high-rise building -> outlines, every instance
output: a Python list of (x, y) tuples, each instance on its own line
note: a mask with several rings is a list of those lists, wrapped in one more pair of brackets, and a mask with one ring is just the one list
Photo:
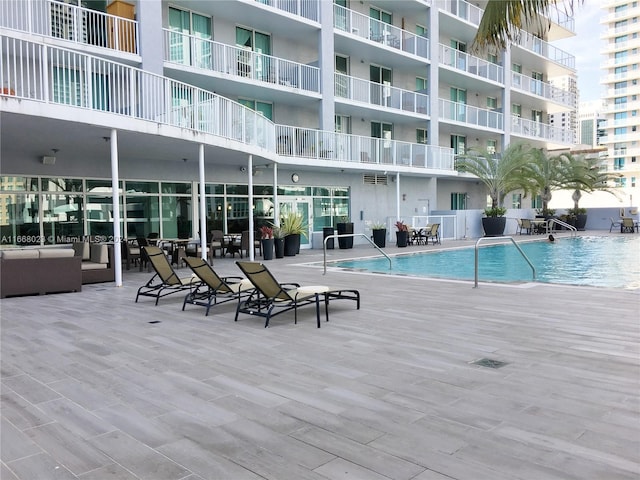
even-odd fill
[(549, 124), (555, 127), (569, 129), (573, 134), (572, 142), (575, 143), (579, 140), (577, 132), (578, 129), (577, 114), (579, 102), (579, 93), (577, 83), (577, 75), (574, 73), (550, 78), (549, 82), (552, 87), (556, 89), (557, 94), (562, 95), (569, 91), (572, 101), (571, 109), (567, 110), (549, 113)]
[(624, 189), (624, 203), (631, 205), (640, 198), (640, 33), (640, 7), (637, 0), (610, 0), (603, 2), (602, 7), (606, 12), (601, 21), (607, 28), (602, 37), (606, 41), (603, 52), (606, 58), (602, 65), (604, 75), (602, 81), (605, 87), (606, 107), (604, 113), (606, 117), (605, 135), (601, 140), (602, 144), (607, 146), (609, 151), (609, 169), (620, 174), (619, 183)]
[[(0, 226), (4, 243), (56, 242), (60, 235), (97, 235), (132, 237), (156, 233), (164, 238), (197, 237), (203, 231), (240, 232), (279, 218), (279, 211), (298, 210), (310, 227), (302, 247), (321, 246), (323, 229), (348, 216), (357, 232), (365, 232), (372, 221), (417, 218), (423, 224), (436, 212), (486, 207), (486, 191), (471, 175), (455, 170), (455, 156), (475, 148), (500, 153), (511, 141), (524, 140), (539, 148), (566, 148), (574, 142), (571, 127), (547, 124), (548, 114), (575, 109), (574, 87), (553, 86), (549, 79), (575, 75), (575, 58), (551, 43), (573, 35), (573, 20), (559, 12), (550, 15), (550, 28), (543, 38), (524, 30), (505, 52), (477, 52), (471, 48), (486, 2), (410, 0), (260, 1), (112, 0), (27, 0), (0, 2), (0, 98), (1, 105)], [(444, 235), (454, 235), (454, 225), (442, 225)]]
[(586, 102), (580, 102), (578, 110), (578, 119), (577, 144), (592, 147), (600, 146), (602, 137), (604, 136), (604, 124), (606, 121), (604, 114), (605, 105), (602, 99)]

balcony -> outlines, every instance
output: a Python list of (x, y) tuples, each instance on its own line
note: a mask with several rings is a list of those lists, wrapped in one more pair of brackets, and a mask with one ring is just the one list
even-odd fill
[(514, 115), (512, 115), (512, 120), (511, 133), (515, 135), (548, 141), (561, 144), (571, 144), (574, 142), (572, 130), (567, 129), (563, 129), (551, 126), (543, 123), (525, 119)]
[(575, 104), (575, 95), (571, 92), (557, 88), (550, 84), (515, 72), (511, 72), (512, 76), (512, 88), (519, 91), (542, 97), (567, 107), (572, 108)]
[(438, 0), (437, 5), (439, 9), (465, 21), (477, 27), (480, 23), (483, 13), (482, 9), (463, 0)]
[(299, 16), (317, 22), (319, 19), (319, 2), (316, 0), (254, 0), (257, 2), (291, 14)]
[(412, 167), (426, 169), (453, 171), (454, 154), (451, 148), (420, 144), (377, 138), (366, 137), (283, 125), (276, 125), (277, 147), (277, 153), (286, 157), (294, 157), (312, 159), (320, 161), (338, 161), (352, 164)]
[(476, 128), (480, 127), (498, 130), (503, 130), (503, 114), (499, 112), (494, 111), (471, 106), (465, 104), (442, 99), (439, 99), (439, 119), (446, 121), (451, 121), (464, 124)]
[(515, 40), (514, 44), (517, 45), (526, 50), (532, 52), (545, 58), (566, 68), (575, 69), (575, 57), (528, 32), (521, 30), (519, 37)]
[(369, 105), (382, 106), (386, 108), (425, 115), (429, 115), (429, 99), (428, 95), (422, 93), (405, 90), (388, 85), (377, 83), (338, 73), (335, 73), (335, 97), (338, 99), (343, 98)]
[(439, 59), (440, 65), (447, 66), (470, 74), (480, 78), (493, 81), (499, 83), (504, 83), (503, 68), (499, 65), (487, 61), (452, 48), (443, 44), (439, 44)]
[(239, 47), (229, 45), (169, 30), (164, 28), (164, 60), (171, 63), (190, 66), (195, 68), (217, 72), (222, 74), (315, 93), (320, 93), (320, 69), (314, 66), (306, 65), (276, 57), (259, 53)]
[(11, 29), (68, 41), (81, 45), (87, 45), (109, 49), (132, 54), (138, 54), (138, 25), (136, 21), (85, 8), (62, 2), (50, 0), (25, 0), (17, 1), (0, 1), (0, 27)]
[(336, 29), (379, 44), (427, 59), (429, 59), (429, 42), (427, 38), (416, 35), (393, 25), (382, 22), (341, 6), (334, 4), (334, 28)]

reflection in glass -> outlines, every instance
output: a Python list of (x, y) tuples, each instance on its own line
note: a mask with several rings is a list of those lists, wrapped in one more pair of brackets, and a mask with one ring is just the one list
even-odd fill
[(191, 197), (162, 196), (162, 237), (167, 239), (174, 238), (190, 238), (192, 230), (192, 222)]
[(151, 233), (160, 233), (159, 204), (159, 200), (157, 196), (130, 196), (128, 195), (126, 199), (127, 207), (127, 225), (126, 232), (127, 238), (146, 237)]
[(2, 244), (15, 245), (36, 245), (41, 243), (40, 229), (39, 224), (39, 211), (38, 196), (35, 194), (0, 194), (0, 228), (1, 236), (0, 240)]
[(83, 236), (84, 220), (83, 197), (78, 195), (47, 194), (43, 196), (43, 227), (45, 239), (45, 243), (50, 244), (63, 243), (67, 243), (69, 237), (79, 237)]

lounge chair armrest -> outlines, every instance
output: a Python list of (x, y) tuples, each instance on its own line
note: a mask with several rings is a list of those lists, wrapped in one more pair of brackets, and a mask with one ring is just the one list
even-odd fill
[(301, 285), (297, 283), (279, 283), (280, 287), (285, 288), (299, 288)]
[(244, 277), (238, 276), (228, 276), (226, 277), (222, 277), (222, 280), (226, 282), (227, 283), (237, 283), (242, 281), (243, 279), (244, 281)]

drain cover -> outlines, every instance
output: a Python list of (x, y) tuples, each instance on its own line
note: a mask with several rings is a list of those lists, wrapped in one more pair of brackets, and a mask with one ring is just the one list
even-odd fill
[(148, 323), (153, 324), (162, 323), (158, 320), (151, 320), (153, 321), (149, 321)]
[(484, 367), (496, 369), (504, 366), (508, 363), (492, 359), (486, 358), (482, 358), (469, 363), (476, 365), (482, 366)]

